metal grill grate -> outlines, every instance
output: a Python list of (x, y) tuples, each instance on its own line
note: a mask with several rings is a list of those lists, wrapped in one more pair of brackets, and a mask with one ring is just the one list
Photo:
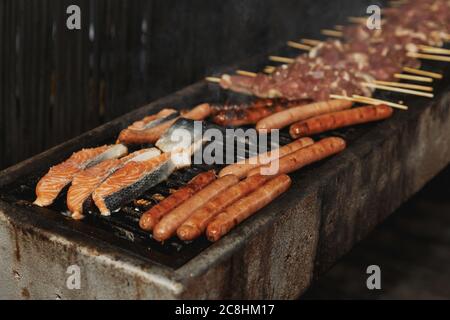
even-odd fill
[[(148, 201), (149, 205), (138, 205), (133, 201), (108, 217), (101, 216), (96, 211), (91, 209), (83, 221), (74, 221), (69, 217), (62, 216), (67, 211), (65, 202), (66, 190), (60, 195), (53, 205), (47, 208), (39, 208), (31, 205), (35, 198), (34, 189), (38, 181), (46, 171), (36, 172), (0, 190), (0, 198), (10, 203), (28, 208), (31, 214), (46, 214), (53, 219), (65, 219), (70, 227), (88, 235), (107, 242), (138, 256), (147, 261), (167, 266), (171, 268), (178, 268), (197, 255), (211, 244), (203, 236), (196, 240), (188, 243), (172, 238), (162, 244), (153, 240), (150, 234), (140, 229), (138, 225), (139, 218), (144, 211), (156, 203), (154, 195), (159, 194), (165, 197), (170, 194), (170, 189), (177, 189), (199, 173), (213, 169), (217, 172), (223, 166), (219, 165), (192, 165), (194, 166), (176, 172), (170, 176), (168, 180), (152, 188), (139, 198)], [(369, 130), (373, 123), (361, 126), (343, 129), (316, 136), (315, 140), (331, 135), (344, 137), (349, 144)], [(386, 92), (378, 92), (374, 97), (393, 101), (402, 100), (409, 106), (419, 105), (427, 99)], [(241, 100), (247, 98), (231, 93), (224, 93), (217, 88), (212, 87), (203, 101), (224, 101), (237, 98)], [(425, 63), (424, 70), (444, 70), (445, 64), (431, 64)], [(291, 141), (286, 129), (280, 132), (280, 144), (283, 145)], [(437, 96), (448, 83), (444, 80), (435, 84), (435, 91)], [(115, 136), (103, 143), (114, 143)], [(315, 164), (303, 170), (310, 170), (319, 164)], [(218, 127), (209, 123), (207, 127)]]

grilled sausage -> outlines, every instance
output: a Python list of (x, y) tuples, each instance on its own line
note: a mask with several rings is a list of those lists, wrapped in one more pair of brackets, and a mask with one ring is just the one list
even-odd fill
[(274, 114), (281, 112), (285, 110), (303, 105), (306, 101), (302, 100), (289, 102), (285, 101), (276, 100), (272, 103), (262, 107), (263, 102), (253, 103), (251, 107), (243, 108), (237, 108), (219, 111), (213, 118), (213, 122), (219, 125), (224, 126), (240, 126), (254, 124), (260, 120)]
[(163, 241), (174, 235), (179, 226), (191, 216), (194, 211), (204, 205), (214, 197), (239, 181), (238, 177), (231, 175), (220, 178), (211, 183), (206, 187), (195, 194), (187, 200), (162, 218), (158, 224), (153, 228), (153, 238), (159, 241)]
[(353, 103), (351, 101), (343, 100), (329, 100), (331, 101), (326, 101), (314, 103), (293, 108), (288, 109), (269, 116), (259, 121), (256, 125), (256, 129), (259, 130), (265, 129), (267, 130), (280, 129), (296, 122), (301, 121), (316, 116), (347, 109), (351, 107)]
[(293, 124), (290, 128), (290, 134), (292, 138), (298, 138), (303, 136), (307, 136), (352, 125), (353, 125), (376, 121), (388, 118), (393, 115), (393, 110), (391, 107), (384, 105), (380, 105), (376, 106), (368, 106), (351, 109), (323, 115), (315, 117)]
[(282, 147), (277, 150), (264, 153), (250, 158), (245, 160), (240, 161), (234, 164), (229, 165), (224, 168), (219, 172), (219, 177), (231, 174), (235, 175), (241, 178), (245, 177), (252, 169), (257, 168), (277, 158), (280, 158), (284, 156), (314, 143), (314, 142), (311, 138), (305, 137), (306, 138), (299, 139)]
[(182, 187), (175, 192), (151, 208), (142, 215), (139, 222), (140, 227), (144, 230), (149, 231), (153, 230), (154, 226), (160, 221), (162, 217), (174, 209), (193, 195), (202, 189), (215, 180), (215, 175), (214, 171), (207, 171), (199, 174), (195, 177), (186, 185)]
[[(321, 160), (332, 155), (340, 152), (345, 149), (346, 145), (345, 141), (343, 139), (336, 137), (332, 137), (328, 138), (325, 138), (307, 147), (300, 149), (281, 158), (274, 161), (279, 161), (278, 168), (274, 174), (287, 174), (297, 170), (307, 165)], [(251, 176), (265, 173), (272, 164), (268, 164), (252, 170), (247, 175)]]
[(197, 210), (178, 228), (177, 233), (178, 237), (182, 240), (192, 240), (200, 236), (205, 230), (209, 222), (220, 212), (228, 206), (255, 190), (261, 186), (270, 179), (268, 176), (255, 175), (244, 180), (235, 185), (214, 197), (212, 200)]
[(222, 212), (220, 213), (208, 224), (206, 234), (208, 239), (213, 242), (218, 240), (226, 234), (237, 225), (271, 202), (289, 188), (291, 184), (291, 179), (286, 175), (279, 175), (267, 182), (261, 187), (228, 207)]

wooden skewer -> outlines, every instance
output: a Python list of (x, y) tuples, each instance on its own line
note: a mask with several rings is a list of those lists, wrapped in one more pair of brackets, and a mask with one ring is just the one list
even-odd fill
[(426, 53), (437, 54), (446, 55), (450, 55), (450, 49), (447, 49), (434, 47), (423, 45), (419, 45), (419, 49), (424, 52)]
[(273, 73), (276, 69), (276, 67), (272, 66), (267, 66), (264, 68), (264, 72), (269, 74)]
[(365, 104), (376, 105), (383, 104), (402, 110), (408, 110), (408, 107), (404, 105), (391, 102), (383, 100), (376, 99), (360, 96), (355, 95), (352, 97), (332, 94), (331, 96), (330, 94), (330, 98), (335, 99), (339, 99), (351, 101), (360, 103)]
[(424, 82), (429, 83), (433, 82), (433, 78), (412, 75), (404, 74), (396, 73), (398, 74), (394, 74), (394, 77), (398, 79), (410, 80), (420, 82)]
[(366, 17), (348, 17), (348, 21), (352, 23), (365, 24), (368, 18)]
[(314, 46), (316, 46), (324, 42), (322, 41), (311, 39), (301, 39), (301, 42), (307, 45)]
[(409, 57), (420, 59), (429, 60), (446, 62), (450, 62), (450, 57), (438, 55), (426, 54), (416, 53), (412, 52), (408, 52), (407, 55)]
[(244, 76), (255, 77), (257, 77), (257, 73), (247, 71), (243, 70), (238, 70), (237, 69), (236, 74)]
[(395, 92), (408, 94), (425, 97), (432, 98), (435, 96), (431, 93), (427, 93), (419, 91), (389, 86), (379, 85), (377, 84), (365, 82), (361, 84), (363, 85), (370, 88)]
[(431, 92), (433, 91), (433, 87), (428, 86), (416, 85), (417, 84), (404, 83), (397, 82), (381, 81), (377, 80), (373, 82), (373, 83), (381, 85), (391, 86), (401, 88), (412, 89), (424, 91)]
[(396, 108), (402, 110), (408, 110), (408, 106), (401, 104), (388, 101), (379, 99), (357, 95), (353, 95), (353, 98), (358, 99), (360, 99), (363, 103), (376, 104), (385, 104), (394, 108)]
[(310, 46), (305, 44), (299, 43), (292, 41), (288, 41), (287, 44), (290, 47), (301, 50), (309, 51), (313, 48)]
[(215, 77), (206, 77), (205, 80), (209, 82), (215, 83), (219, 83), (221, 82), (221, 78)]
[(335, 29), (339, 31), (343, 31), (344, 30), (344, 26), (342, 25), (335, 25), (334, 28)]
[(269, 60), (276, 62), (278, 62), (290, 64), (295, 62), (295, 59), (285, 57), (277, 56), (269, 56)]
[[(404, 67), (403, 70), (403, 71), (414, 74), (428, 77), (436, 79), (441, 79), (443, 78), (442, 74), (437, 73), (423, 70), (408, 67)], [(429, 81), (427, 82), (433, 82), (431, 81), (433, 80)]]
[(324, 35), (334, 37), (343, 37), (343, 33), (344, 32), (335, 30), (329, 29), (324, 29), (320, 32)]

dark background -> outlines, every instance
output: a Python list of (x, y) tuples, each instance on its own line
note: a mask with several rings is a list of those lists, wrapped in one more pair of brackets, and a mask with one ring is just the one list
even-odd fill
[[(197, 0), (80, 0), (0, 0), (0, 169), (16, 163), (149, 102), (199, 80), (223, 66), (281, 46), (287, 40), (293, 40), (303, 37), (318, 37), (320, 29), (346, 22), (346, 16), (363, 15), (367, 5), (379, 2), (367, 0), (314, 1), (274, 0), (229, 0), (225, 1)], [(72, 4), (80, 5), (81, 11), (82, 29), (70, 31), (66, 27), (66, 8)]]

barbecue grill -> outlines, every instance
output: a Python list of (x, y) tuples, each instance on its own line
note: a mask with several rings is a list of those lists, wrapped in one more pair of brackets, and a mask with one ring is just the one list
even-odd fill
[[(221, 90), (216, 86), (202, 81), (130, 113), (0, 173), (0, 281), (3, 293), (12, 298), (137, 298), (141, 299), (188, 298), (294, 298), (299, 296), (315, 278), (324, 273), (346, 252), (450, 162), (450, 84), (444, 80), (436, 83), (434, 100), (391, 93), (377, 94), (376, 98), (404, 101), (410, 108), (408, 112), (398, 112), (388, 121), (335, 131), (320, 136), (343, 136), (349, 147), (338, 155), (292, 174), (293, 185), (288, 192), (239, 226), (217, 243), (210, 243), (203, 237), (187, 244), (174, 238), (162, 244), (153, 240), (149, 234), (139, 229), (137, 221), (145, 208), (134, 202), (107, 218), (93, 212), (80, 222), (65, 216), (64, 195), (49, 208), (39, 208), (32, 205), (35, 184), (51, 165), (61, 162), (76, 150), (113, 142), (120, 131), (131, 123), (168, 106), (180, 109), (207, 101), (241, 100), (245, 97)], [(221, 167), (197, 165), (175, 173), (165, 182), (149, 190), (142, 198), (152, 204), (156, 194), (168, 195), (170, 188), (179, 187), (200, 172)], [(81, 272), (81, 289), (67, 288), (68, 267), (78, 265)], [(266, 58), (259, 56), (237, 65), (243, 68), (263, 69)], [(448, 79), (450, 71), (446, 64), (425, 62), (425, 69), (438, 70)], [(281, 144), (291, 141), (286, 132), (281, 132)], [(233, 66), (223, 72), (236, 70), (238, 66)]]

